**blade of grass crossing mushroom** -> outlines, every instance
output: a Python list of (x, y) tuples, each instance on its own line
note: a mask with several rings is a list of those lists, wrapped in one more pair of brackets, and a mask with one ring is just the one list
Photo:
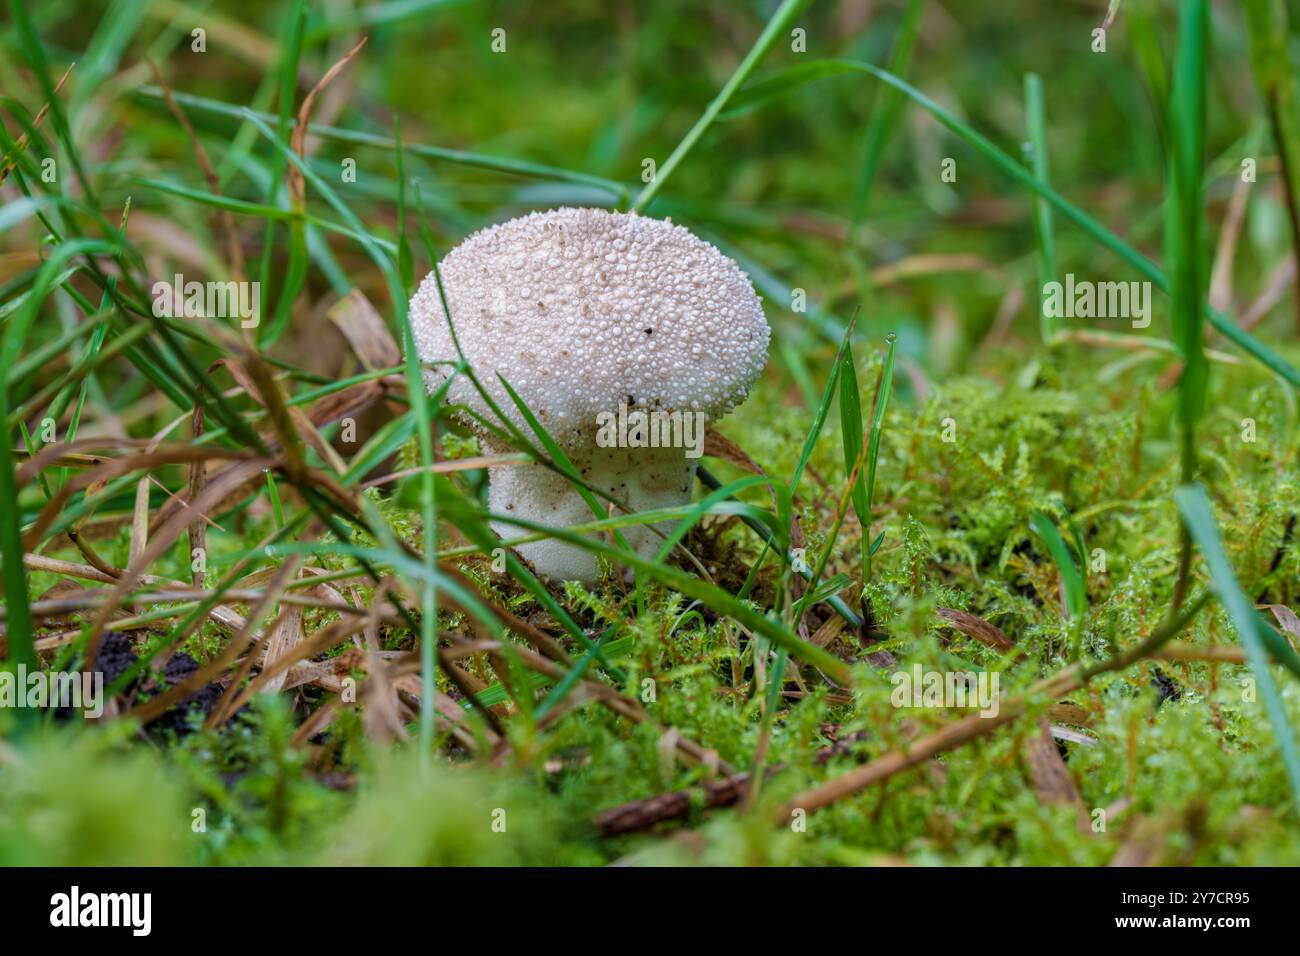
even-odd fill
[(506, 514), (492, 514), (492, 520), (513, 525), (530, 531), (547, 533), (563, 541), (593, 550), (641, 571), (687, 596), (701, 601), (716, 611), (727, 615), (781, 647), (785, 647), (796, 657), (822, 670), (838, 683), (848, 686), (853, 684), (851, 671), (844, 661), (819, 648), (800, 639), (769, 616), (760, 613), (728, 592), (691, 574), (644, 557), (633, 551), (624, 551), (597, 539), (585, 538), (566, 529), (554, 528)]
[[(589, 490), (571, 460), (505, 378), (498, 372), (498, 379), (551, 459), (572, 482), (576, 490), (588, 505), (597, 518), (605, 517), (606, 513), (596, 496)], [(621, 548), (630, 550), (630, 546), (620, 532), (615, 532), (615, 538)]]
[[(429, 409), (429, 398), (406, 306), (410, 283), (399, 276), (403, 295), (395, 300), (403, 348), (404, 372), (410, 404), (413, 413), (421, 466), (420, 480), (424, 552), (430, 562), (437, 560), (437, 485), (432, 469), (435, 459), (432, 436), (433, 425)], [(420, 710), (419, 731), (422, 759), (428, 760), (434, 744), (436, 683), (437, 599), (434, 580), (428, 577), (421, 588), (420, 654), (421, 666), (422, 705)], [(403, 167), (400, 133), (395, 119), (394, 123), (399, 172), (398, 215), (403, 240), (406, 214), (405, 191), (401, 184)], [(407, 247), (408, 269), (409, 276), (409, 247)]]
[[(428, 401), (418, 360), (414, 351), (409, 322), (406, 313), (406, 299), (399, 275), (392, 261), (381, 249), (351, 209), (343, 202), (329, 185), (283, 142), (273, 134), (267, 125), (251, 111), (245, 109), (242, 114), (275, 147), (283, 153), (288, 162), (296, 164), (306, 180), (343, 218), (356, 233), (355, 237), (384, 275), (397, 312), (407, 350), (406, 368), (412, 408), (424, 410), (423, 414), (428, 415)], [(341, 527), (327, 510), (317, 510), (329, 528), (345, 543), (351, 540), (345, 528)], [(314, 508), (328, 509), (331, 503), (327, 500), (318, 500), (312, 489), (307, 487), (304, 495)], [(436, 612), (433, 620), (421, 621), (419, 625), (422, 635), (427, 627), (433, 627), (436, 639)], [(363, 566), (372, 577), (379, 581), (379, 576), (368, 563), (368, 559), (362, 557)], [(434, 522), (426, 521), (426, 535), (437, 534)], [(425, 511), (433, 507), (432, 496), (425, 499)], [(430, 434), (429, 439), (428, 464), (433, 460)], [(430, 557), (437, 552), (434, 548), (429, 551)], [(437, 584), (435, 579), (432, 584), (436, 594)], [(414, 367), (415, 382), (410, 379)], [(427, 756), (428, 748), (421, 749)], [(431, 474), (426, 468), (423, 473)], [(491, 722), (490, 715), (484, 716)], [(426, 620), (431, 616), (423, 615)]]
[[(456, 374), (464, 374), (496, 415), (526, 452), (538, 460), (542, 460), (542, 453), (530, 443), (499, 406), (475, 375), (460, 348), (438, 265), (438, 259), (431, 229), (420, 208), (421, 235), (431, 266), (444, 312), (448, 319), (450, 334), (461, 361)], [(506, 553), (507, 572), (524, 586), (565, 628), (579, 643), (590, 650), (595, 645), (555, 600), (546, 588), (508, 549)], [(496, 546), (496, 538), (487, 523), (477, 521), (468, 526), (463, 523), (457, 526), (480, 547), (489, 552)], [(462, 501), (454, 485), (447, 483), (444, 490), (453, 494), (453, 501)], [(439, 389), (440, 397), (449, 388), (452, 380), (450, 375)], [(611, 672), (623, 679), (621, 672), (614, 668)], [(418, 209), (419, 195), (417, 183), (416, 194)], [(598, 510), (593, 509), (598, 517), (603, 517)]]
[[(607, 517), (607, 513), (597, 498), (583, 481), (578, 471), (566, 454), (504, 377), (498, 372), (497, 377), (533, 432), (538, 438), (551, 460), (569, 480), (597, 518)], [(645, 613), (644, 579), (637, 575), (635, 596), (637, 606), (641, 613)], [(632, 550), (623, 533), (614, 528), (613, 537), (622, 550)]]
[[(1050, 342), (1059, 327), (1059, 318), (1049, 315), (1040, 293), (1055, 279), (1056, 271), (1055, 244), (1053, 231), (1051, 207), (1042, 197), (1036, 196), (1033, 200), (1035, 234), (1038, 248), (1039, 306), (1041, 335), (1044, 342)], [(1028, 163), (1036, 179), (1046, 185), (1049, 181), (1049, 166), (1046, 139), (1046, 127), (1042, 79), (1035, 73), (1026, 73), (1024, 81), (1027, 131), (1028, 135)]]
[(1297, 808), (1300, 813), (1300, 756), (1293, 730), (1271, 673), (1259, 617), (1252, 602), (1241, 589), (1226, 554), (1203, 486), (1196, 484), (1182, 486), (1175, 491), (1175, 498), (1184, 522), (1200, 549), (1209, 569), (1213, 587), (1234, 625), (1259, 685), (1265, 709), (1271, 721)]
[(763, 57), (809, 4), (811, 0), (785, 0), (772, 16), (754, 45), (697, 121), (650, 181), (645, 185), (632, 204), (632, 210), (640, 212), (645, 211), (664, 183), (715, 120), (739, 88), (744, 84)]
[[(440, 501), (444, 502), (443, 512), (469, 540), (485, 553), (490, 553), (500, 543), (480, 511), (468, 502), (454, 484), (447, 482), (441, 486)], [(523, 564), (510, 550), (505, 550), (506, 572), (521, 584), (566, 631), (577, 643), (589, 651), (597, 647), (581, 628), (555, 599), (548, 590)], [(623, 673), (601, 657), (601, 663), (619, 681), (625, 680)]]
[[(986, 137), (907, 83), (872, 64), (845, 60), (822, 60), (798, 66), (762, 79), (738, 93), (734, 101), (735, 115), (753, 108), (804, 83), (829, 76), (855, 73), (871, 76), (897, 89), (936, 118), (946, 127), (1012, 180), (1036, 193), (1096, 242), (1116, 254), (1156, 287), (1167, 294), (1172, 290), (1169, 281), (1161, 269), (1134, 247), (1044, 183)], [(1300, 390), (1300, 371), (1220, 312), (1211, 308), (1206, 310), (1210, 323), (1224, 336), (1294, 387)]]
[[(416, 197), (419, 208), (421, 225), (421, 236), (427, 253), (444, 314), (447, 318), (449, 333), (461, 363), (454, 374), (465, 375), (491, 411), (514, 440), (522, 449), (539, 461), (545, 460), (543, 454), (527, 438), (510, 417), (506, 416), (492, 395), (483, 385), (465, 356), (460, 344), (442, 280), (435, 243), (423, 208), (419, 204), (419, 188), (416, 182)], [(484, 427), (495, 433), (495, 426), (479, 418)]]

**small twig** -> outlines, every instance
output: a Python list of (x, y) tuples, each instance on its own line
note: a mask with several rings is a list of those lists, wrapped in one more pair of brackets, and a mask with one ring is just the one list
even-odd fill
[(923, 763), (938, 754), (976, 739), (1012, 722), (1028, 711), (1030, 702), (1037, 698), (1057, 699), (1082, 687), (1092, 678), (1106, 672), (1123, 668), (1140, 659), (1149, 656), (1183, 630), (1209, 599), (1208, 592), (1188, 604), (1184, 610), (1156, 629), (1148, 638), (1129, 650), (1088, 668), (1076, 663), (1035, 684), (1023, 694), (1001, 703), (997, 714), (987, 717), (973, 714), (912, 742), (906, 749), (893, 750), (862, 766), (793, 797), (774, 814), (773, 819), (778, 825), (788, 823), (796, 810), (812, 812), (840, 799), (887, 780), (905, 770)]

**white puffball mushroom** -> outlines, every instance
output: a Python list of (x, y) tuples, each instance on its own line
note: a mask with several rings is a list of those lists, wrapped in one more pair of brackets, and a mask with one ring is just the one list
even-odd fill
[[(631, 512), (688, 504), (704, 433), (693, 434), (698, 412), (714, 423), (743, 401), (766, 362), (770, 331), (750, 280), (732, 260), (679, 225), (638, 215), (583, 208), (564, 208), (531, 214), (476, 232), (450, 251), (439, 265), (443, 287), (463, 355), (493, 399), (531, 441), (533, 434), (497, 377), (502, 374), (565, 451), (588, 484), (611, 495)], [(490, 469), (490, 510), (559, 528), (596, 518), (570, 482), (541, 465), (531, 463)], [(432, 272), (413, 295), (409, 310), (417, 353), (423, 363), (459, 359)], [(519, 552), (549, 579), (594, 582), (598, 572), (593, 553), (554, 539), (519, 546)], [(621, 404), (627, 414), (658, 412), (691, 424), (674, 435), (679, 447), (633, 447), (647, 432), (617, 427)], [(495, 417), (467, 378), (459, 375), (450, 387), (447, 402), (466, 405), (491, 422)], [(623, 528), (628, 543), (644, 556), (653, 557), (663, 539), (644, 526)], [(440, 366), (425, 375), (430, 392), (443, 383), (449, 370)], [(505, 538), (527, 533), (502, 521), (493, 526)], [(488, 452), (508, 451), (483, 436)]]

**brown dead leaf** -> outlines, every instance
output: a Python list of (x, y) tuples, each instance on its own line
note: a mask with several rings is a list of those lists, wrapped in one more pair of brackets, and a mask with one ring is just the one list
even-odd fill
[(1038, 732), (1026, 738), (1023, 751), (1039, 801), (1045, 805), (1066, 805), (1075, 807), (1080, 832), (1086, 832), (1088, 828), (1088, 815), (1076, 785), (1058, 749), (1047, 720), (1039, 720)]
[(394, 367), (401, 363), (400, 350), (379, 313), (360, 290), (355, 288), (329, 308), (326, 314), (346, 339), (364, 368), (370, 371)]
[(1300, 638), (1300, 616), (1287, 606), (1278, 604), (1265, 605), (1273, 614), (1279, 625), (1289, 637), (1293, 646)]
[(1011, 650), (1016, 646), (1009, 637), (997, 627), (970, 613), (953, 608), (937, 607), (935, 613), (965, 635), (999, 651)]

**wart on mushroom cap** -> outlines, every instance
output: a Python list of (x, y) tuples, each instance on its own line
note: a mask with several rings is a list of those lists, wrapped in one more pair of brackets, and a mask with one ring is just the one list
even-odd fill
[[(708, 243), (670, 222), (596, 209), (564, 208), (524, 216), (473, 234), (444, 257), (439, 269), (459, 344), (483, 385), (526, 435), (530, 431), (497, 378), (500, 372), (565, 450), (586, 481), (636, 511), (688, 503), (697, 463), (679, 447), (600, 447), (596, 440), (600, 415), (618, 412), (620, 403), (647, 411), (701, 413), (714, 422), (740, 403), (765, 364), (770, 332), (752, 284), (736, 264)], [(494, 512), (560, 527), (594, 519), (590, 509), (566, 480), (537, 464), (492, 469), (489, 507)], [(416, 348), (422, 362), (458, 359), (432, 272), (412, 297), (410, 312)], [(548, 539), (518, 548), (545, 577), (593, 581), (597, 571), (594, 555), (575, 546)], [(447, 401), (466, 405), (490, 420), (492, 414), (467, 378), (452, 382)], [(647, 528), (633, 527), (622, 532), (641, 555), (652, 556), (662, 539)], [(499, 521), (495, 530), (506, 537), (520, 536), (519, 529)], [(428, 372), (430, 390), (442, 383), (446, 370)]]

